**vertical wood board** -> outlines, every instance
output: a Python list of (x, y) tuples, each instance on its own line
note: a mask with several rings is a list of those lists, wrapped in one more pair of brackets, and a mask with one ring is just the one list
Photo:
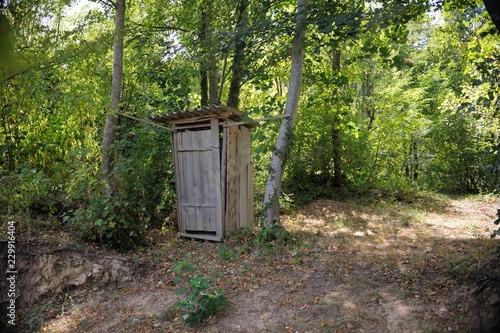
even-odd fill
[(248, 223), (251, 218), (253, 218), (253, 199), (251, 207), (249, 204), (249, 196), (250, 192), (253, 192), (253, 184), (250, 180), (254, 177), (249, 177), (249, 171), (252, 171), (251, 160), (251, 145), (250, 130), (244, 126), (240, 126), (240, 129), (238, 137), (238, 160), (239, 188), (238, 209), (239, 215), (237, 228), (248, 227)]
[(239, 128), (236, 126), (232, 127), (227, 127), (228, 131), (227, 146), (227, 164), (226, 205), (226, 218), (225, 220), (226, 226), (225, 225), (226, 233), (232, 230), (235, 230), (237, 226), (238, 212), (237, 210), (239, 194), (238, 175), (238, 136)]
[(221, 156), (220, 160), (221, 166), (220, 182), (222, 199), (221, 202), (221, 214), (224, 237), (227, 233), (226, 227), (227, 225), (227, 218), (226, 214), (227, 204), (227, 197), (226, 193), (227, 189), (227, 165), (228, 157), (227, 159), (228, 151), (227, 146), (228, 138), (228, 129), (223, 127), (222, 134), (222, 139)]
[(178, 141), (177, 134), (179, 133), (172, 132), (172, 143), (174, 158), (174, 173), (175, 177), (176, 197), (176, 203), (178, 215), (178, 219), (177, 223), (178, 225), (178, 229), (181, 233), (185, 231), (183, 222), (181, 223), (182, 218), (181, 217), (181, 207), (180, 205), (182, 192), (180, 188), (182, 183), (178, 180), (182, 178), (181, 174), (183, 169), (180, 169), (180, 163), (179, 165), (177, 150), (178, 146), (177, 139)]
[(220, 172), (221, 168), (220, 163), (220, 151), (219, 128), (219, 119), (212, 119), (211, 122), (211, 141), (210, 139), (212, 150), (211, 170), (208, 176), (209, 181), (210, 179), (209, 194), (214, 196), (213, 201), (215, 203), (214, 214), (216, 229), (218, 237), (223, 238), (223, 230), (221, 209), (222, 203), (222, 194), (220, 191)]

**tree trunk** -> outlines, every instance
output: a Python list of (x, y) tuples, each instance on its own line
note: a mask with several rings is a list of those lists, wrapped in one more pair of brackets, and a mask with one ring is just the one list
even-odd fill
[(414, 140), (413, 143), (413, 148), (412, 146), (413, 154), (412, 167), (413, 173), (412, 178), (415, 182), (416, 181), (418, 180), (419, 172), (419, 166), (418, 149), (418, 145), (416, 140)]
[[(333, 187), (340, 188), (342, 185), (342, 174), (341, 151), (340, 126), (340, 118), (338, 114), (339, 110), (338, 105), (338, 98), (336, 98), (338, 94), (338, 88), (336, 87), (333, 91), (333, 100), (336, 107), (337, 105), (332, 123), (332, 147), (333, 173)], [(338, 74), (340, 71), (340, 57), (341, 53), (339, 51), (335, 51), (332, 63), (333, 72)]]
[(249, 0), (239, 0), (237, 11), (238, 18), (235, 36), (235, 48), (231, 70), (232, 74), (228, 98), (227, 105), (238, 108), (242, 77), (243, 67), (243, 63), (246, 45), (245, 34), (247, 27), (245, 12), (249, 4)]
[(206, 57), (207, 51), (207, 36), (206, 36), (208, 25), (208, 16), (205, 10), (202, 10), (201, 15), (201, 23), (200, 30), (198, 35), (200, 46), (200, 50), (202, 50), (199, 63), (200, 83), (201, 96), (200, 105), (203, 106), (208, 105), (209, 98), (208, 93), (208, 62)]
[(270, 167), (266, 185), (262, 214), (263, 214), (262, 223), (264, 227), (270, 227), (280, 225), (279, 212), (279, 199), (281, 191), (283, 173), (290, 141), (292, 137), (297, 113), (300, 96), (302, 79), (304, 46), (305, 39), (307, 6), (307, 0), (297, 0), (297, 17), (294, 40), (292, 46), (292, 52), (291, 69), (289, 87), (285, 109), (285, 114), (290, 117), (283, 119), (270, 162)]
[(416, 140), (412, 138), (411, 142), (410, 142), (407, 161), (405, 163), (405, 174), (407, 178), (416, 181), (418, 180), (419, 172), (419, 164), (418, 149), (418, 145)]
[(362, 107), (364, 115), (368, 118), (368, 125), (367, 129), (369, 132), (372, 128), (375, 118), (375, 109), (371, 102), (370, 97), (372, 96), (373, 88), (372, 78), (371, 74), (372, 68), (372, 64), (370, 60), (369, 65), (369, 69), (365, 73), (365, 77), (363, 81), (361, 89), (362, 97)]
[(116, 193), (116, 185), (112, 179), (113, 167), (113, 154), (112, 147), (114, 143), (116, 135), (116, 130), (118, 119), (115, 112), (119, 111), (122, 89), (123, 67), (123, 42), (124, 34), (125, 12), (126, 5), (124, 0), (117, 0), (115, 4), (116, 15), (115, 20), (114, 47), (114, 51), (112, 75), (112, 80), (110, 97), (111, 101), (107, 115), (105, 125), (102, 144), (102, 149), (101, 172), (108, 185), (105, 194), (108, 198), (112, 196)]
[(207, 69), (201, 66), (204, 65), (200, 63), (200, 73), (201, 78), (200, 83), (201, 94), (200, 105), (203, 106), (207, 106), (208, 104), (209, 99), (208, 92), (208, 79), (207, 75), (208, 73)]
[(209, 101), (211, 105), (213, 104), (217, 105), (220, 104), (220, 100), (218, 94), (218, 81), (216, 61), (214, 57), (212, 55), (209, 60), (208, 66), (209, 84)]

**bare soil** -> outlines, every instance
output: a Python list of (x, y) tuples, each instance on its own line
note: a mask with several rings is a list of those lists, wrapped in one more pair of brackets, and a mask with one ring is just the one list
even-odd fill
[[(24, 240), (33, 260), (56, 250), (61, 257), (70, 252), (72, 263), (80, 262), (87, 270), (78, 270), (81, 284), (64, 285), (52, 293), (30, 297), (30, 286), (22, 285), (25, 302), (22, 316), (24, 331), (35, 332), (300, 332), (385, 332), (393, 333), (478, 332), (498, 332), (497, 322), (500, 317), (500, 289), (499, 240), (490, 238), (500, 200), (493, 197), (458, 198), (418, 195), (400, 201), (386, 198), (336, 200), (319, 200), (281, 217), (288, 234), (267, 244), (260, 242), (256, 232), (248, 231), (236, 233), (222, 244), (177, 238), (174, 230), (150, 233), (149, 248), (126, 254), (120, 254), (72, 240), (71, 235), (48, 237), (43, 246), (29, 247), (30, 239)], [(178, 281), (171, 267), (182, 260), (197, 267), (194, 273), (205, 277), (221, 288), (230, 304), (223, 312), (205, 319), (200, 327), (186, 326), (173, 304), (182, 297), (176, 293), (184, 284)], [(39, 273), (26, 267), (23, 274), (30, 276)], [(123, 275), (112, 279), (112, 269)], [(104, 271), (95, 274), (96, 266), (102, 266)], [(81, 253), (83, 260), (75, 260), (75, 253)], [(121, 261), (113, 267), (112, 261), (119, 257)]]

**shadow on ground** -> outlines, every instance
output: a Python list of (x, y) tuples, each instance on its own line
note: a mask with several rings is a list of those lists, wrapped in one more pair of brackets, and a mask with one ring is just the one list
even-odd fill
[[(375, 200), (367, 201), (351, 200), (345, 201), (319, 200), (283, 218), (283, 224), (289, 232), (286, 239), (276, 239), (272, 244), (261, 244), (256, 231), (237, 232), (223, 244), (179, 239), (173, 231), (152, 235), (152, 248), (130, 255), (125, 259), (136, 263), (128, 276), (132, 283), (105, 288), (105, 292), (79, 288), (69, 289), (70, 302), (55, 298), (47, 299), (55, 310), (36, 317), (35, 312), (27, 312), (24, 318), (33, 321), (39, 318), (39, 330), (46, 332), (339, 332), (428, 332), (497, 332), (500, 300), (498, 287), (498, 240), (489, 238), (493, 218), (500, 201), (489, 198), (438, 200), (434, 203), (417, 198), (411, 202)], [(199, 328), (187, 327), (172, 306), (181, 297), (175, 293), (182, 287), (171, 267), (182, 260), (196, 267), (195, 274), (205, 277), (222, 289), (229, 300), (229, 305), (223, 313), (206, 319)], [(24, 274), (41, 274), (28, 269)], [(37, 309), (38, 304), (31, 304), (31, 309)]]

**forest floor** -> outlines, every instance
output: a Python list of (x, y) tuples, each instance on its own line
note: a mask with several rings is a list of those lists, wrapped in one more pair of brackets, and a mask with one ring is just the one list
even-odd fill
[[(494, 252), (500, 240), (490, 238), (500, 200), (493, 197), (454, 198), (422, 194), (397, 200), (379, 197), (338, 200), (319, 200), (282, 216), (282, 222), (288, 232), (266, 242), (253, 231), (236, 232), (224, 243), (179, 239), (173, 230), (152, 233), (149, 237), (149, 247), (127, 254), (111, 254), (127, 257), (137, 263), (141, 273), (131, 277), (131, 283), (119, 289), (110, 287), (77, 295), (54, 299), (50, 307), (38, 305), (23, 320), (41, 332), (315, 332), (385, 332), (392, 333), (481, 332), (480, 324), (474, 317), (475, 303), (469, 299), (472, 293), (484, 292), (482, 302), (488, 303), (488, 295), (495, 296), (488, 283), (477, 270), (479, 260)], [(188, 275), (207, 279), (227, 297), (229, 304), (222, 312), (207, 318), (196, 328), (184, 324), (179, 309), (172, 308), (183, 296), (177, 293), (184, 285)], [(171, 268), (180, 262), (191, 265), (195, 270), (178, 280), (179, 273)], [(76, 246), (58, 233), (59, 248)], [(490, 305), (496, 306), (498, 302), (492, 301)]]

